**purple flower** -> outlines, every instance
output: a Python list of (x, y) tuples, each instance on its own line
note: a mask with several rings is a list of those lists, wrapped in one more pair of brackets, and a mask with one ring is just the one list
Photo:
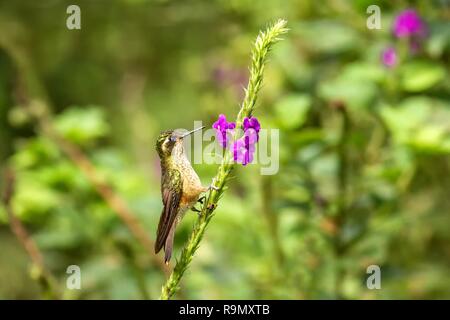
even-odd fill
[(406, 9), (399, 14), (396, 18), (394, 22), (393, 31), (396, 37), (400, 38), (404, 37), (417, 36), (423, 37), (426, 33), (426, 25), (418, 13), (413, 9)]
[(250, 128), (252, 128), (256, 130), (259, 134), (260, 128), (260, 124), (256, 117), (249, 117), (251, 118), (245, 117), (243, 122), (243, 126), (244, 130), (245, 131)]
[(212, 127), (216, 130), (216, 137), (219, 142), (224, 148), (227, 146), (229, 137), (226, 135), (230, 133), (229, 130), (231, 130), (235, 129), (235, 125), (236, 126), (234, 122), (227, 122), (226, 117), (225, 115), (221, 114), (220, 113), (218, 120), (214, 123)]
[(385, 66), (389, 68), (394, 67), (397, 63), (397, 55), (396, 50), (392, 47), (388, 47), (382, 52), (381, 57), (382, 62)]
[(254, 144), (259, 140), (259, 136), (258, 132), (254, 129), (252, 128), (248, 128), (244, 133), (244, 137), (247, 137), (250, 144)]
[[(253, 161), (255, 149), (255, 145), (259, 139), (259, 132), (261, 128), (259, 121), (253, 117), (245, 117), (242, 126), (245, 134), (239, 139), (233, 142), (231, 149), (233, 153), (233, 157), (235, 162), (243, 164), (244, 166)], [(230, 133), (236, 128), (236, 124), (232, 122), (227, 122), (225, 115), (220, 114), (218, 119), (212, 126), (216, 131), (217, 140), (225, 149), (229, 143)]]
[(245, 117), (243, 124), (244, 132), (244, 136), (236, 141), (233, 145), (233, 154), (235, 162), (243, 164), (244, 166), (253, 161), (253, 155), (255, 151), (255, 145), (259, 138), (260, 125), (257, 119), (253, 117), (249, 118)]
[(247, 118), (249, 117), (245, 117), (243, 123), (243, 128), (245, 133), (246, 133), (250, 130), (251, 133), (252, 131), (252, 134), (256, 134), (256, 141), (260, 140), (259, 139), (259, 132), (261, 127), (259, 121), (258, 122), (257, 118), (253, 117)]
[(233, 153), (234, 161), (238, 163), (240, 163), (245, 166), (253, 161), (253, 155), (255, 151), (255, 141), (252, 142), (252, 138), (251, 135), (246, 135), (246, 133), (243, 137), (234, 142), (233, 147)]

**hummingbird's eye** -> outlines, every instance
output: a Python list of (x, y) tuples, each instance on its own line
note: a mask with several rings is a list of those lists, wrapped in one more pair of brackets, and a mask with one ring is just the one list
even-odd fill
[(174, 136), (172, 136), (169, 138), (170, 142), (176, 142), (177, 138)]

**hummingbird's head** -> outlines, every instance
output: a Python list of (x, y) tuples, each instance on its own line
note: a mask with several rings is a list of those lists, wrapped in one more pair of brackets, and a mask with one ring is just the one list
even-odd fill
[(204, 126), (190, 131), (183, 129), (178, 129), (165, 131), (160, 134), (157, 139), (156, 145), (156, 149), (159, 155), (160, 159), (165, 159), (171, 156), (174, 149), (176, 149), (183, 153), (183, 138), (195, 132), (204, 128)]

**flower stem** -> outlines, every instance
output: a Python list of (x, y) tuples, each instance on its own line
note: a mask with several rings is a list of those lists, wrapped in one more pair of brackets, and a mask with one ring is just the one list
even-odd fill
[[(213, 180), (214, 189), (211, 189), (202, 208), (200, 215), (195, 223), (191, 234), (181, 253), (181, 255), (174, 268), (171, 274), (162, 288), (160, 299), (167, 300), (171, 298), (179, 288), (179, 283), (199, 246), (207, 226), (213, 216), (219, 200), (224, 192), (227, 180), (234, 167), (233, 157), (230, 151), (227, 151), (218, 170), (217, 174)], [(265, 30), (260, 32), (255, 42), (252, 52), (252, 57), (249, 82), (245, 91), (245, 96), (236, 120), (236, 128), (241, 128), (245, 117), (251, 117), (256, 105), (257, 96), (262, 85), (264, 69), (268, 53), (273, 45), (280, 40), (280, 36), (288, 31), (285, 27), (287, 22), (281, 19), (272, 24)]]

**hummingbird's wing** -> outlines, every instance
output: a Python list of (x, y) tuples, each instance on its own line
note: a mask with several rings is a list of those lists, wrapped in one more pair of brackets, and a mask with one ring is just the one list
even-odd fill
[(164, 172), (162, 176), (162, 199), (164, 207), (162, 211), (157, 231), (157, 237), (155, 245), (155, 253), (158, 253), (164, 245), (177, 216), (179, 209), (179, 205), (182, 194), (182, 181), (180, 172), (176, 169), (172, 169)]

